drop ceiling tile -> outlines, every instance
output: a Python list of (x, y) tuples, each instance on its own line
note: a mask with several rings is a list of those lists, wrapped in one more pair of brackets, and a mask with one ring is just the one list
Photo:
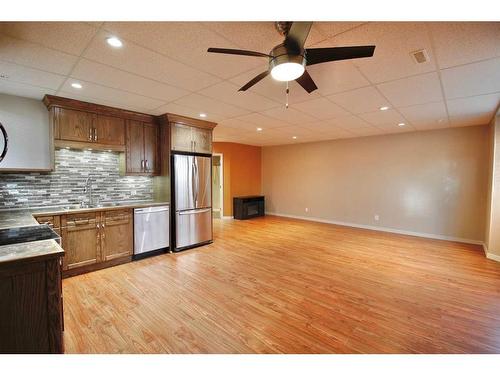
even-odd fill
[(413, 105), (441, 101), (443, 100), (439, 78), (436, 72), (405, 78), (377, 85), (378, 88), (387, 99), (396, 107)]
[(233, 129), (237, 129), (243, 131), (252, 131), (252, 132), (256, 131), (257, 127), (259, 127), (263, 128), (262, 126), (258, 126), (252, 123), (247, 122), (240, 120), (237, 118), (229, 118), (231, 119), (226, 119), (221, 121), (218, 125), (219, 126), (224, 127), (228, 127)]
[(226, 79), (258, 66), (260, 61), (254, 57), (246, 57), (208, 53), (207, 48), (212, 47), (239, 48), (235, 45), (214, 32), (208, 29), (199, 22), (109, 22), (104, 25), (104, 29), (108, 30), (121, 37), (148, 48), (193, 67)]
[(278, 107), (278, 108), (271, 109), (263, 112), (263, 114), (281, 121), (284, 121), (290, 124), (294, 124), (296, 125), (307, 122), (310, 122), (314, 120), (314, 118), (306, 114), (293, 109), (293, 108)]
[[(192, 118), (199, 119), (200, 111), (196, 109), (177, 104), (172, 102), (162, 105), (154, 110), (154, 115), (159, 115), (167, 113), (171, 113), (180, 115)], [(203, 119), (213, 122), (217, 122), (221, 121), (224, 117), (213, 113), (208, 113), (206, 118)]]
[(354, 28), (359, 27), (365, 23), (362, 22), (314, 22), (312, 27), (316, 27), (325, 37), (330, 38)]
[(5, 78), (1, 78), (1, 80), (7, 79), (5, 80), (41, 87), (57, 90), (60, 85), (64, 82), (66, 76), (46, 72), (10, 63), (0, 61), (0, 75), (8, 76)]
[(356, 136), (370, 136), (383, 134), (384, 132), (383, 130), (370, 126), (371, 127), (356, 128), (350, 129), (349, 132)]
[(238, 117), (236, 119), (254, 124), (256, 126), (266, 128), (273, 128), (286, 126), (290, 125), (286, 122), (272, 117), (266, 116), (260, 113), (251, 113), (246, 115)]
[(392, 109), (384, 111), (377, 111), (363, 114), (359, 115), (362, 119), (371, 124), (375, 126), (397, 126), (398, 123), (405, 123), (406, 121), (400, 113)]
[(487, 125), (491, 121), (491, 117), (487, 114), (466, 114), (468, 115), (453, 117), (455, 116), (450, 116), (450, 120), (449, 123), (450, 127), (459, 127), (479, 125)]
[(493, 59), (447, 69), (441, 70), (441, 76), (446, 98), (450, 99), (500, 92), (500, 58)]
[(0, 79), (0, 93), (6, 94), (37, 99), (41, 100), (47, 93), (53, 95), (57, 92), (55, 90), (33, 86), (21, 83)]
[(440, 68), (446, 68), (500, 56), (500, 22), (433, 22), (429, 24), (429, 28), (432, 34), (436, 55)]
[(98, 29), (93, 26), (84, 22), (4, 22), (2, 32), (12, 37), (35, 43), (74, 55), (80, 55), (96, 33)]
[(447, 103), (450, 119), (452, 126), (458, 123), (466, 125), (469, 120), (471, 125), (482, 124), (488, 124), (495, 112), (500, 102), (500, 93), (495, 93), (497, 94), (484, 95), (466, 98), (455, 99), (447, 101)]
[(121, 108), (142, 113), (153, 114), (153, 111), (143, 107), (132, 105), (134, 104), (128, 105), (121, 103), (123, 102), (112, 101), (100, 98), (86, 96), (79, 93), (72, 92), (68, 91), (63, 91), (61, 90), (57, 92), (57, 95), (67, 98), (88, 102), (103, 105), (109, 106), (117, 108)]
[(131, 92), (169, 102), (189, 94), (189, 91), (178, 88), (133, 74), (85, 59), (81, 59), (77, 64), (72, 73), (71, 77), (99, 84), (117, 89)]
[(36, 44), (0, 34), (0, 60), (50, 72), (67, 75), (77, 60), (77, 57), (61, 52), (56, 51)]
[(226, 118), (240, 116), (248, 113), (248, 111), (202, 95), (196, 94), (191, 94), (175, 101), (174, 103), (178, 104), (195, 109), (200, 113), (202, 112), (208, 114), (209, 116), (213, 114), (219, 115)]
[(328, 124), (329, 123), (336, 127), (346, 130), (350, 131), (351, 129), (358, 128), (364, 128), (372, 126), (367, 122), (359, 117), (350, 115), (351, 116), (348, 116), (337, 118), (330, 120), (328, 120)]
[[(334, 38), (335, 46), (376, 45), (374, 57), (351, 60), (372, 83), (378, 83), (414, 75), (430, 72), (436, 70), (436, 65), (432, 53), (430, 40), (425, 24), (417, 22), (374, 22), (341, 34)], [(411, 51), (426, 49), (430, 57), (430, 61), (423, 64), (416, 64), (410, 55)]]
[(312, 116), (321, 120), (349, 115), (350, 113), (345, 110), (334, 103), (325, 98), (319, 98), (294, 104), (293, 108)]
[(354, 114), (376, 111), (382, 106), (390, 106), (390, 104), (374, 87), (366, 87), (354, 90), (329, 96), (328, 99), (341, 106)]
[(148, 78), (152, 79), (191, 91), (195, 91), (216, 83), (221, 80), (214, 76), (204, 72), (195, 69), (133, 43), (125, 41), (123, 47), (118, 49), (109, 47), (106, 42), (106, 38), (113, 34), (103, 31), (98, 34), (84, 54), (85, 58), (111, 66)]
[(77, 81), (83, 85), (82, 89), (73, 89), (70, 84), (76, 80), (69, 78), (66, 81), (60, 90), (68, 93), (72, 93), (72, 97), (80, 97), (91, 98), (97, 100), (101, 100), (118, 104), (122, 108), (128, 109), (131, 108), (136, 108), (147, 109), (148, 112), (165, 103), (158, 100), (127, 92), (122, 91), (81, 80)]
[(295, 136), (300, 137), (310, 136), (315, 133), (310, 129), (305, 127), (297, 126), (287, 126), (285, 127), (284, 127), (272, 129), (274, 132), (278, 132), (285, 135)]
[(252, 111), (261, 111), (279, 106), (281, 104), (261, 95), (248, 91), (242, 92), (238, 92), (239, 86), (225, 81), (214, 85), (200, 91), (199, 93), (224, 102)]
[(307, 68), (308, 71), (318, 87), (318, 92), (322, 95), (327, 95), (350, 90), (370, 85), (370, 83), (358, 70), (350, 61), (338, 61), (337, 62), (333, 62), (314, 65)]
[(440, 102), (430, 103), (398, 108), (405, 118), (417, 129), (427, 129), (440, 128), (448, 126), (448, 116), (444, 102)]
[[(248, 90), (264, 96), (284, 105), (286, 101), (286, 83), (274, 80), (270, 75), (263, 79)], [(294, 81), (289, 83), (289, 103), (292, 104), (320, 97), (320, 93), (316, 90), (309, 94), (298, 84)], [(244, 73), (233, 78), (230, 81), (234, 83), (239, 87), (241, 87), (259, 74), (268, 69), (267, 63), (262, 65), (262, 66)]]

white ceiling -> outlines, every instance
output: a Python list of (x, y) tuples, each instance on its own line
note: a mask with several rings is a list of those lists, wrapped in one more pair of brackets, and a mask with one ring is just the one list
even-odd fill
[[(259, 58), (212, 54), (205, 52), (208, 47), (240, 48), (266, 52), (282, 41), (272, 22), (165, 22), (48, 23), (2, 22), (0, 26), (0, 92), (41, 99), (47, 93), (154, 114), (169, 112), (194, 117), (206, 112), (207, 119), (220, 123), (215, 131), (215, 140), (260, 145), (270, 145), (460, 126), (481, 125), (489, 122), (500, 101), (500, 23), (447, 22), (441, 23), (414, 22), (394, 23), (315, 22), (305, 47), (342, 46), (372, 44), (376, 45), (375, 55), (371, 58), (321, 64), (308, 68), (319, 89), (309, 95), (293, 81), (290, 85), (290, 108), (284, 109), (285, 85), (267, 78), (246, 92), (237, 92), (239, 87), (267, 68), (267, 60)], [(431, 61), (416, 65), (409, 53), (425, 48)], [(120, 49), (110, 48), (105, 39), (112, 35), (120, 38), (124, 44)], [(79, 90), (70, 87), (73, 82), (80, 82), (84, 87)], [(389, 106), (389, 111), (379, 111), (380, 106)]]

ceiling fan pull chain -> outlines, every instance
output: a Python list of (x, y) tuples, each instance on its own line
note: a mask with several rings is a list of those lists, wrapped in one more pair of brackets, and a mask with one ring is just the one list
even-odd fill
[(289, 83), (290, 82), (286, 81), (286, 104), (285, 106), (287, 110), (289, 106)]

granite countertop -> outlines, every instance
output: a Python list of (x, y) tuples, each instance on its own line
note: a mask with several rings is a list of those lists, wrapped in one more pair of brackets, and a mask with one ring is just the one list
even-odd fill
[[(15, 228), (15, 227), (39, 225), (34, 216), (47, 215), (56, 215), (72, 213), (78, 213), (129, 208), (137, 208), (166, 205), (170, 202), (149, 201), (129, 202), (104, 203), (101, 207), (81, 208), (76, 205), (45, 207), (39, 207), (19, 209), (10, 209), (0, 210), (0, 229)], [(60, 254), (64, 254), (64, 251), (55, 240), (44, 240), (0, 246), (0, 263), (16, 261), (27, 259), (49, 256)]]

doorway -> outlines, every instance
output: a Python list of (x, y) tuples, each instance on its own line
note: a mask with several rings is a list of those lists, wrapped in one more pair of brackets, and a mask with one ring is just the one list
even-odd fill
[(222, 219), (223, 215), (223, 154), (213, 154), (212, 157), (212, 204), (213, 218)]

